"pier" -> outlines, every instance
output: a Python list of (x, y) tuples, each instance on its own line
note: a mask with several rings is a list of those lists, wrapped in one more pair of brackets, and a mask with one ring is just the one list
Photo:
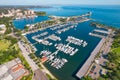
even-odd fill
[(69, 37), (66, 39), (67, 42), (72, 43), (79, 46), (82, 45), (84, 47), (86, 47), (88, 43), (85, 41), (71, 36), (67, 36)]
[(101, 38), (105, 38), (105, 36), (101, 35), (100, 35), (93, 33), (90, 32), (89, 35)]
[(94, 29), (93, 31), (89, 33), (89, 35), (101, 38), (105, 38), (106, 36), (107, 35), (108, 35), (112, 32), (109, 30), (107, 31), (98, 29)]
[[(91, 16), (92, 14), (92, 12), (88, 12), (88, 13), (78, 16), (72, 16), (72, 18), (76, 18), (83, 17)], [(69, 18), (71, 18), (70, 16)]]
[(96, 32), (98, 32), (106, 34), (110, 34), (110, 32), (108, 31), (96, 29), (93, 30)]
[(98, 45), (96, 47), (90, 55), (88, 59), (87, 60), (80, 69), (77, 73), (76, 75), (78, 78), (82, 78), (87, 72), (91, 65), (94, 60), (94, 59), (97, 54), (98, 52), (99, 54), (99, 51), (103, 45), (104, 41), (105, 43), (105, 38), (102, 38)]
[(54, 41), (58, 41), (56, 40), (60, 41), (62, 39), (54, 34), (53, 34), (49, 36), (48, 37), (48, 38)]
[(70, 25), (72, 26), (69, 26), (65, 28), (58, 30), (56, 33), (60, 34), (69, 30), (78, 26), (74, 25)]
[(68, 45), (62, 44), (58, 44), (54, 45), (56, 46), (56, 50), (57, 49), (65, 53), (66, 54), (70, 54), (68, 55), (73, 56), (76, 52), (77, 54), (78, 49), (73, 47), (69, 46), (70, 43), (66, 44)]
[(61, 58), (56, 56), (58, 54), (59, 50), (54, 51), (56, 52), (51, 53), (50, 51), (44, 50), (42, 51), (41, 51), (40, 55), (43, 55), (41, 59), (42, 64), (43, 63), (47, 61), (47, 63), (48, 61), (50, 65), (55, 68), (58, 69), (62, 68), (65, 64), (65, 63), (69, 61), (65, 58)]

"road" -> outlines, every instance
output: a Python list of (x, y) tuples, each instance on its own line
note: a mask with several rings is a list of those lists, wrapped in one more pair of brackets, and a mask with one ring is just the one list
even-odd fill
[(48, 80), (47, 76), (46, 78), (45, 76), (41, 70), (39, 69), (35, 71), (34, 74), (34, 79), (32, 80)]
[(113, 40), (113, 38), (108, 38), (109, 41), (107, 42), (104, 50), (103, 54), (107, 54), (111, 51), (110, 50)]
[(24, 46), (19, 42), (18, 43), (20, 50), (21, 48), (22, 53), (26, 60), (29, 64), (34, 72), (35, 71), (40, 68), (35, 64), (35, 62), (27, 55), (29, 54), (26, 50)]
[(23, 45), (23, 42), (22, 44), (19, 40), (18, 45), (22, 52), (22, 54), (30, 66), (33, 72), (34, 72), (34, 76), (33, 79), (36, 80), (48, 80), (48, 79), (45, 75), (39, 68), (35, 63), (28, 55), (30, 53), (28, 53)]

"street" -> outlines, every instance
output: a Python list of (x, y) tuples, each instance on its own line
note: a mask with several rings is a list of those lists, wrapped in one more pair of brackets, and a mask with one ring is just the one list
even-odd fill
[(45, 75), (39, 68), (35, 63), (28, 55), (30, 53), (28, 53), (23, 45), (23, 42), (22, 44), (19, 40), (18, 45), (22, 52), (22, 54), (30, 66), (33, 72), (34, 72), (34, 76), (33, 79), (36, 80), (48, 80), (48, 79)]

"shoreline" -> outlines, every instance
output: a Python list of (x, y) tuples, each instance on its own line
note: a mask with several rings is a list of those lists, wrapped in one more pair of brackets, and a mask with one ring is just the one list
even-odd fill
[(45, 28), (41, 28), (33, 31), (23, 33), (22, 35), (24, 36), (31, 33), (34, 33), (41, 30), (53, 27), (54, 26), (58, 24), (56, 24)]
[[(44, 72), (48, 74), (48, 76), (49, 74), (51, 78), (57, 80), (58, 80), (48, 69), (44, 66), (45, 65), (40, 62), (40, 66), (41, 65), (43, 69), (39, 69), (43, 71), (41, 72)], [(30, 43), (28, 39), (27, 39), (25, 35), (24, 36), (31, 45), (33, 43)]]
[[(44, 66), (45, 65), (40, 62), (40, 65), (44, 68), (42, 69), (41, 70), (46, 73), (53, 79), (58, 80), (48, 69)], [(58, 24), (54, 24), (54, 25), (49, 26), (45, 28), (41, 28), (36, 30), (27, 32), (22, 34), (26, 39), (26, 35), (29, 34), (34, 33), (40, 30), (42, 30), (53, 27), (54, 26)], [(76, 23), (82, 23), (90, 20), (92, 19), (84, 19), (86, 20), (82, 20), (78, 22), (75, 22)], [(27, 41), (29, 41), (28, 38)], [(73, 22), (73, 23), (74, 23), (74, 22)]]
[(58, 80), (48, 69), (44, 66), (45, 65), (40, 62), (40, 66), (41, 65), (43, 69), (41, 69), (43, 72), (46, 71), (44, 72), (50, 75), (52, 79), (54, 79)]
[[(57, 25), (59, 24), (55, 24), (50, 26), (49, 26), (45, 28), (41, 28), (33, 31), (22, 33), (23, 37), (24, 36), (28, 34), (32, 33), (45, 29), (50, 28), (56, 25)], [(90, 20), (92, 19), (87, 19), (85, 20), (79, 21), (77, 22), (73, 22), (76, 23), (82, 23)]]

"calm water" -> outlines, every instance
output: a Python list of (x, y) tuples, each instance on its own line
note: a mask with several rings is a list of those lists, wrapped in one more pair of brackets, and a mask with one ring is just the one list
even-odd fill
[(39, 17), (31, 18), (26, 18), (22, 19), (14, 20), (13, 21), (14, 26), (18, 29), (24, 29), (24, 27), (28, 24), (32, 24), (36, 23), (50, 19), (46, 16), (37, 16)]
[[(100, 40), (99, 38), (93, 37), (87, 34), (95, 28), (89, 26), (90, 20), (89, 22), (79, 23), (77, 28), (76, 29), (76, 30), (73, 29), (68, 31), (63, 34), (59, 35), (62, 39), (61, 43), (66, 43), (65, 40), (67, 37), (68, 36), (73, 36), (77, 38), (82, 39), (88, 42), (88, 46), (84, 48), (83, 47), (79, 47), (74, 45), (70, 45), (79, 49), (79, 50), (80, 51), (73, 56), (71, 57), (68, 55), (63, 54), (65, 53), (59, 52), (59, 56), (62, 57), (66, 57), (64, 58), (68, 59), (68, 63), (65, 64), (64, 67), (58, 70), (52, 67), (47, 63), (43, 64), (60, 80), (76, 80), (75, 75), (78, 70), (84, 63), (89, 56), (92, 51), (96, 46)], [(40, 11), (46, 11), (48, 16), (50, 15), (63, 16), (75, 16), (83, 14), (90, 11), (93, 13), (91, 17), (94, 21), (96, 21), (109, 25), (114, 26), (118, 28), (120, 28), (120, 6), (53, 6), (53, 8), (35, 8), (31, 10)], [(31, 19), (29, 23), (29, 19), (25, 19), (25, 20), (16, 21), (15, 19), (14, 24), (17, 27), (15, 28), (23, 29), (26, 24), (34, 23), (39, 22), (38, 20), (31, 22)], [(41, 50), (46, 49), (51, 50), (49, 51), (53, 52), (57, 50), (52, 46), (45, 46), (41, 44), (35, 44), (34, 46), (39, 50), (36, 53), (36, 54), (39, 58), (40, 56), (39, 54)], [(51, 33), (55, 33), (51, 31), (48, 29), (44, 29), (46, 30), (39, 31), (35, 33), (27, 34), (26, 36), (31, 43), (35, 43), (35, 42), (31, 37), (35, 35), (39, 34), (46, 31)], [(41, 18), (40, 16), (40, 21), (45, 20), (49, 19), (46, 16), (45, 18), (43, 17)]]
[[(30, 10), (39, 11), (43, 11), (47, 12), (48, 17), (50, 15), (63, 16), (75, 16), (83, 14), (90, 11), (93, 13), (91, 17), (94, 21), (97, 21), (102, 23), (105, 24), (119, 28), (120, 28), (120, 6), (116, 5), (118, 6), (106, 6), (102, 5), (104, 6), (54, 6), (51, 8), (33, 8)], [(48, 19), (49, 18), (46, 16), (42, 16), (44, 17), (39, 16), (39, 17), (31, 19), (27, 19), (15, 20), (13, 22), (14, 26), (19, 29), (24, 29), (24, 26), (28, 24), (31, 24), (43, 21)]]
[[(88, 44), (84, 49), (82, 46), (78, 46), (71, 44), (69, 45), (71, 46), (79, 49), (79, 50), (74, 56), (70, 56), (60, 51), (59, 52), (57, 56), (58, 57), (62, 58), (66, 58), (68, 61), (62, 68), (58, 70), (50, 66), (50, 64), (46, 63), (43, 64), (54, 74), (52, 75), (55, 75), (58, 79), (59, 80), (76, 80), (75, 75), (78, 70), (89, 56), (91, 52), (96, 46), (100, 40), (100, 38), (93, 37), (88, 35), (90, 31), (91, 32), (94, 28), (89, 26), (91, 25), (89, 23), (91, 22), (85, 22), (83, 23), (79, 23), (76, 29), (70, 29), (70, 30), (65, 32), (65, 33), (60, 34), (56, 34), (55, 31), (51, 31), (49, 28), (44, 30), (29, 34), (26, 35), (26, 36), (31, 43), (35, 43), (37, 41), (34, 41), (31, 37), (35, 35), (39, 34), (43, 32), (47, 32), (45, 31), (49, 32), (49, 35), (54, 33), (55, 34), (58, 36), (60, 36), (62, 40), (59, 42), (56, 43), (60, 43), (67, 44), (67, 42), (65, 41), (67, 38), (67, 36), (73, 36), (77, 38), (82, 39), (88, 42)], [(34, 46), (39, 50), (36, 53), (36, 54), (39, 58), (41, 56), (39, 55), (42, 50), (50, 50), (51, 52), (55, 52), (56, 50), (54, 46), (47, 46), (40, 44), (35, 44)], [(53, 42), (54, 44), (57, 42), (53, 41), (50, 40), (50, 42)]]
[(31, 10), (40, 11), (46, 11), (47, 13), (47, 15), (51, 15), (62, 16), (74, 16), (83, 14), (90, 11), (93, 13), (91, 17), (96, 21), (98, 21), (102, 23), (116, 27), (119, 27), (120, 29), (120, 6), (116, 5), (118, 6), (106, 6), (102, 5), (104, 6), (53, 6), (53, 8), (48, 8), (50, 9), (46, 8), (35, 8)]

